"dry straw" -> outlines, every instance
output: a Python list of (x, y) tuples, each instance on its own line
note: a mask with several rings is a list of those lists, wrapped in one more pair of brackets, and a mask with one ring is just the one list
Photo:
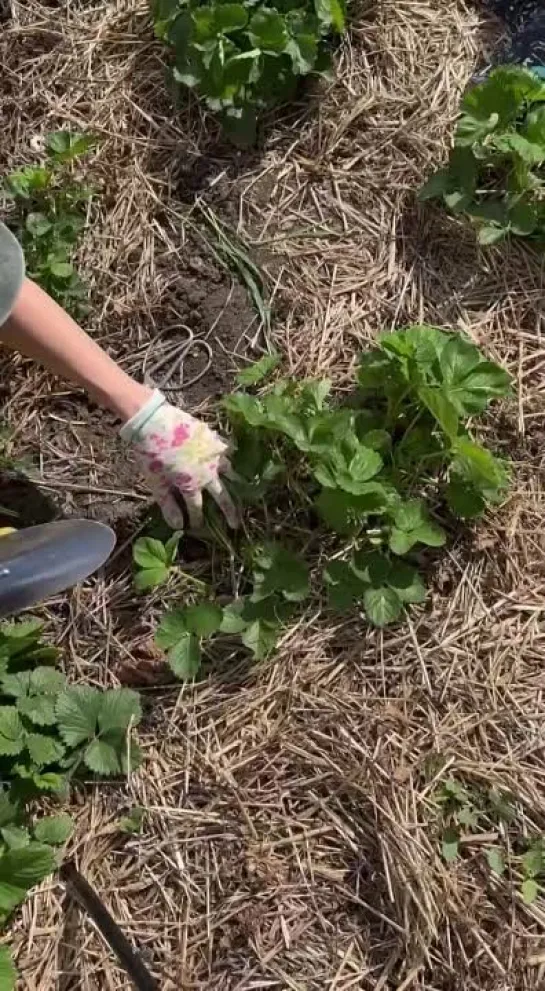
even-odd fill
[[(268, 270), (278, 306), (273, 333), (294, 375), (330, 373), (342, 388), (357, 349), (384, 328), (421, 320), (462, 328), (517, 376), (517, 400), (489, 420), (489, 439), (514, 460), (515, 480), (508, 505), (471, 534), (461, 530), (432, 578), (433, 591), (426, 609), (393, 632), (372, 632), (356, 617), (331, 624), (310, 615), (287, 636), (274, 660), (249, 670), (233, 662), (197, 688), (151, 690), (144, 740), (147, 762), (126, 788), (99, 785), (75, 801), (78, 825), (75, 853), (82, 868), (168, 989), (228, 991), (520, 991), (542, 987), (545, 979), (545, 902), (524, 908), (513, 884), (490, 876), (479, 837), (466, 837), (463, 859), (449, 868), (441, 861), (435, 786), (447, 772), (477, 787), (492, 784), (516, 795), (521, 834), (545, 830), (544, 714), (545, 660), (544, 416), (543, 270), (539, 259), (520, 246), (480, 253), (468, 226), (415, 203), (414, 191), (446, 150), (462, 89), (497, 28), (457, 0), (380, 0), (351, 5), (351, 33), (337, 59), (337, 82), (271, 126), (264, 153), (242, 157), (217, 142), (217, 132), (191, 101), (174, 114), (165, 88), (161, 48), (153, 41), (144, 1), (14, 3), (13, 19), (0, 36), (2, 165), (27, 159), (31, 135), (64, 124), (94, 130), (102, 140), (91, 170), (103, 193), (80, 260), (93, 286), (95, 313), (90, 330), (127, 366), (177, 307), (179, 280), (191, 263), (194, 192), (242, 235)], [(20, 358), (4, 366), (3, 380), (16, 451), (42, 446), (42, 470), (58, 495), (75, 483), (93, 490), (120, 488), (116, 454), (96, 447), (66, 388)], [(59, 881), (51, 880), (28, 902), (13, 927), (25, 989), (120, 991), (129, 987), (96, 932), (66, 903)], [(65, 648), (71, 675), (112, 684), (120, 664), (142, 664), (156, 605), (140, 617), (122, 554), (109, 578), (93, 580), (47, 613)], [(132, 801), (148, 810), (143, 836), (124, 840), (114, 824)], [(434, 754), (447, 760), (436, 781), (425, 773)]]

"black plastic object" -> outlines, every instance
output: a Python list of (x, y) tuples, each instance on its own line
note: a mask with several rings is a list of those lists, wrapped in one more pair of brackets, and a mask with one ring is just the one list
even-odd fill
[(88, 520), (68, 520), (39, 525), (0, 537), (0, 619), (64, 590), (90, 575), (106, 561), (115, 545), (116, 539), (114, 532), (108, 527), (100, 523)]
[(116, 954), (119, 961), (131, 978), (137, 991), (159, 991), (159, 985), (150, 973), (140, 957), (135, 951), (115, 921), (102, 901), (88, 882), (77, 870), (73, 861), (68, 861), (61, 866), (60, 873), (61, 878), (91, 917), (99, 929), (109, 946)]
[(518, 64), (523, 65), (535, 71), (543, 78), (545, 77), (545, 7), (544, 0), (488, 0), (488, 6), (495, 14), (503, 19), (511, 34), (511, 40), (494, 60), (494, 64)]

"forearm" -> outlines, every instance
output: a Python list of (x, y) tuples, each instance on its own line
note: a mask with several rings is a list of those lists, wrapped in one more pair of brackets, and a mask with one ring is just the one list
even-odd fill
[(40, 362), (57, 375), (83, 388), (97, 403), (113, 412), (124, 422), (134, 415), (148, 399), (152, 390), (138, 383), (123, 371), (78, 325), (71, 317), (31, 280), (26, 278), (9, 317), (0, 328), (0, 342)]

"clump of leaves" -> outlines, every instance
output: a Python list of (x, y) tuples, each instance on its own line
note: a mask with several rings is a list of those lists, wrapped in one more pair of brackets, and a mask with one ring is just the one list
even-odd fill
[(282, 546), (270, 543), (253, 549), (249, 553), (251, 573), (251, 588), (247, 594), (223, 606), (213, 601), (203, 601), (189, 606), (172, 609), (163, 616), (156, 632), (156, 643), (161, 649), (166, 650), (169, 663), (176, 677), (185, 680), (193, 678), (199, 673), (202, 657), (202, 645), (218, 635), (238, 637), (256, 660), (262, 659), (274, 649), (283, 625), (295, 614), (298, 605), (309, 596), (309, 567), (297, 556)]
[[(484, 411), (491, 400), (509, 393), (510, 383), (508, 373), (487, 359), (466, 338), (431, 327), (412, 327), (379, 337), (377, 348), (362, 355), (358, 371), (358, 395), (351, 407), (334, 402), (329, 380), (301, 381), (280, 380), (257, 396), (238, 391), (223, 400), (233, 426), (233, 492), (246, 505), (284, 505), (297, 529), (312, 538), (315, 529), (319, 555), (326, 558), (321, 577), (331, 609), (360, 611), (377, 627), (400, 619), (406, 607), (423, 601), (427, 592), (418, 566), (425, 548), (440, 548), (448, 537), (441, 520), (446, 511), (467, 520), (482, 514), (487, 506), (501, 501), (509, 481), (506, 466), (469, 434), (468, 419)], [(184, 608), (163, 619), (157, 638), (158, 645), (169, 652), (170, 665), (179, 677), (193, 677), (198, 671), (202, 638), (236, 633), (257, 658), (273, 649), (286, 622), (292, 617), (310, 592), (308, 566), (288, 549), (274, 543), (245, 554), (244, 577), (248, 590), (226, 608), (210, 602), (202, 604), (211, 628), (205, 632)], [(324, 538), (316, 526), (315, 513), (334, 536)], [(319, 588), (319, 575), (313, 575), (313, 586)]]
[(224, 2), (220, 0), (153, 0), (152, 8), (156, 35), (168, 43), (174, 54), (173, 78), (202, 98), (209, 109), (218, 113), (228, 134), (240, 142), (251, 143), (255, 140), (258, 115), (264, 110), (287, 101), (293, 97), (300, 79), (311, 74), (323, 73), (329, 66), (327, 38), (343, 32), (345, 20), (344, 0), (295, 0), (289, 3), (266, 4), (255, 0)]
[(164, 542), (157, 538), (146, 536), (136, 540), (132, 548), (133, 559), (137, 567), (137, 571), (134, 580), (136, 588), (140, 591), (144, 591), (166, 583), (171, 575), (176, 569), (176, 561), (179, 543), (182, 535), (176, 531), (168, 540)]
[(95, 145), (95, 139), (89, 135), (65, 131), (48, 134), (45, 140), (46, 158), (40, 165), (23, 167), (7, 176), (3, 183), (3, 191), (12, 208), (6, 220), (22, 245), (28, 274), (60, 304), (74, 315), (80, 317), (86, 313), (87, 290), (73, 264), (73, 256), (86, 222), (86, 209), (93, 190), (79, 181), (75, 172), (76, 163)]
[[(72, 833), (73, 823), (69, 815), (62, 813), (31, 821), (27, 804), (41, 793), (66, 794), (71, 777), (92, 772), (100, 777), (125, 773), (139, 766), (141, 755), (132, 731), (142, 717), (138, 694), (128, 689), (102, 691), (84, 685), (68, 686), (63, 674), (54, 668), (58, 651), (41, 643), (41, 622), (34, 620), (1, 624), (0, 631), (0, 774), (4, 788), (0, 793), (0, 926), (24, 899), (28, 890), (52, 872), (58, 864), (55, 849), (62, 846)], [(8, 947), (0, 948), (0, 989), (15, 989), (16, 977)]]
[(17, 794), (29, 795), (41, 791), (63, 793), (70, 777), (86, 769), (100, 775), (120, 774), (137, 767), (140, 762), (140, 752), (130, 733), (142, 718), (138, 694), (128, 689), (114, 689), (103, 691), (87, 686), (68, 686), (64, 675), (53, 667), (56, 657), (56, 650), (41, 644), (41, 624), (35, 620), (4, 625), (0, 630), (0, 772), (4, 781), (12, 781)]
[(450, 212), (467, 214), (477, 223), (479, 242), (488, 245), (498, 242), (511, 235), (541, 239), (545, 232), (545, 82), (530, 71), (519, 66), (502, 66), (492, 71), (486, 80), (472, 88), (465, 95), (448, 165), (432, 175), (419, 194), (421, 199), (441, 198)]

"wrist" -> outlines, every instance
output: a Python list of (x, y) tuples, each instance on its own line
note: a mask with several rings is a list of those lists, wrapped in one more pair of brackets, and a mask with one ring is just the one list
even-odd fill
[(124, 423), (132, 419), (149, 400), (154, 392), (153, 388), (139, 383), (127, 377), (127, 381), (120, 386), (113, 392), (104, 398), (104, 404)]

